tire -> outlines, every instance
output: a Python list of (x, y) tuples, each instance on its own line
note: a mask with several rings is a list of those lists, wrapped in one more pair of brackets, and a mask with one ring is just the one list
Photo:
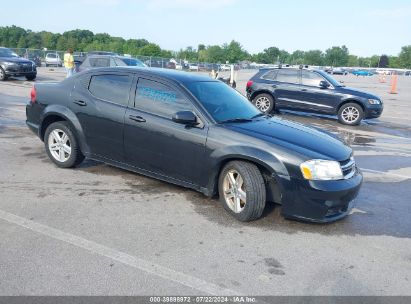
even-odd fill
[[(241, 161), (231, 161), (222, 170), (219, 177), (218, 187), (219, 191), (219, 198), (225, 209), (235, 218), (240, 221), (247, 222), (260, 218), (265, 207), (266, 201), (266, 190), (264, 181), (260, 170), (252, 163)], [(233, 186), (232, 179), (238, 184), (240, 180), (241, 185)]]
[(356, 125), (360, 124), (360, 123), (363, 118), (364, 113), (362, 108), (359, 104), (355, 103), (347, 103), (340, 107), (340, 108), (338, 112), (338, 119), (340, 123), (347, 125)]
[(4, 70), (0, 67), (0, 81), (4, 81), (7, 80), (8, 77), (7, 76)]
[(262, 93), (264, 94), (259, 94), (253, 99), (252, 103), (262, 112), (268, 114), (273, 111), (274, 105), (274, 99), (270, 94)]
[[(84, 160), (84, 156), (81, 152), (78, 142), (69, 124), (65, 121), (61, 121), (50, 124), (46, 130), (44, 140), (46, 151), (49, 157), (58, 167), (65, 168), (70, 168), (75, 166), (79, 164)], [(68, 137), (64, 137), (65, 134)]]
[(36, 77), (36, 75), (27, 75), (26, 78), (28, 81), (31, 81), (35, 79)]

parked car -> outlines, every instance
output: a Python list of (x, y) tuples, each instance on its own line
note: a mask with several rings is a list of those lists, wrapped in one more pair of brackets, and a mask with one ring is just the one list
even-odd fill
[(189, 70), (196, 71), (200, 70), (199, 69), (199, 68), (198, 64), (189, 64)]
[(29, 60), (34, 62), (36, 65), (36, 67), (41, 67), (41, 57), (37, 54), (36, 54), (31, 53), (27, 54), (23, 57)]
[(76, 72), (80, 71), (79, 70), (80, 65), (81, 65), (86, 57), (83, 55), (78, 55), (74, 54), (73, 56), (75, 67)]
[(230, 71), (231, 69), (230, 65), (224, 64), (223, 64), (219, 66), (219, 69), (222, 71)]
[(352, 125), (356, 125), (360, 123), (362, 119), (377, 118), (382, 114), (383, 108), (383, 102), (378, 96), (362, 91), (346, 87), (325, 72), (320, 70), (299, 69), (291, 68), (276, 68), (272, 69), (262, 69), (247, 82), (246, 89), (248, 99), (259, 109), (266, 114), (276, 110), (284, 109), (311, 112), (324, 114), (337, 115), (339, 120), (343, 124)]
[(141, 67), (146, 67), (146, 65), (139, 60), (134, 58), (122, 56), (104, 55), (88, 55), (81, 64), (78, 69), (79, 72), (95, 68), (104, 67), (128, 66)]
[(37, 72), (36, 66), (34, 62), (20, 57), (15, 53), (9, 49), (4, 47), (0, 47), (0, 81), (5, 81), (8, 77), (13, 76), (25, 76), (27, 80), (33, 80), (36, 78)]
[(171, 69), (176, 69), (176, 64), (177, 63), (173, 62), (170, 61), (166, 63), (166, 68)]
[(355, 70), (351, 72), (353, 75), (360, 76), (370, 76), (374, 75), (371, 71), (363, 70)]
[(348, 71), (344, 69), (340, 68), (332, 68), (330, 72), (329, 72), (330, 74), (341, 75), (347, 75), (348, 73)]
[(47, 53), (45, 59), (45, 67), (52, 66), (62, 67), (62, 61), (58, 53)]
[(327, 222), (342, 218), (349, 213), (362, 182), (362, 174), (356, 166), (352, 150), (341, 141), (320, 131), (289, 121), (260, 113), (245, 97), (222, 82), (203, 76), (171, 70), (115, 67), (79, 73), (58, 83), (38, 83), (31, 90), (31, 102), (26, 106), (27, 124), (44, 142), (48, 157), (59, 167), (65, 168), (77, 166), (86, 157), (199, 191), (208, 196), (219, 194), (220, 200), (226, 210), (241, 222), (260, 218), (267, 202), (282, 203), (282, 213), (285, 217), (310, 221)]
[(88, 55), (104, 55), (119, 56), (119, 54), (114, 52), (106, 51), (91, 51), (86, 54)]

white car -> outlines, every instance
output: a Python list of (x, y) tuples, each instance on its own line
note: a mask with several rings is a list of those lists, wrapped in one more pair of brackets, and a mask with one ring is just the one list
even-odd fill
[(221, 64), (223, 65), (220, 65), (220, 70), (223, 71), (230, 71), (231, 69), (230, 65), (225, 64)]
[(45, 59), (45, 63), (46, 67), (51, 66), (49, 65), (61, 67), (62, 66), (62, 62), (59, 56), (59, 54), (55, 53), (47, 53)]
[(198, 71), (199, 69), (198, 65), (196, 64), (190, 64), (189, 66), (189, 70), (193, 70)]

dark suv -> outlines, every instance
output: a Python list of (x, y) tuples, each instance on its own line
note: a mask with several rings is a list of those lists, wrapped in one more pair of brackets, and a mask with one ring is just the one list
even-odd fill
[(141, 67), (146, 67), (146, 65), (139, 60), (134, 58), (124, 56), (112, 55), (87, 55), (87, 56), (78, 68), (79, 72), (95, 68), (106, 67), (126, 66)]
[(262, 69), (247, 82), (246, 90), (248, 99), (259, 109), (263, 112), (268, 113), (274, 110), (284, 109), (311, 112), (323, 114), (336, 115), (341, 123), (349, 125), (356, 125), (360, 123), (362, 119), (375, 118), (379, 117), (383, 110), (383, 105), (382, 100), (378, 97), (369, 93), (346, 87), (325, 72), (320, 70), (299, 69), (291, 68), (273, 68), (269, 69)]
[(0, 47), (0, 81), (6, 80), (10, 76), (25, 76), (27, 80), (33, 80), (36, 78), (37, 72), (36, 66), (34, 62), (30, 60), (25, 59), (19, 56), (8, 48)]

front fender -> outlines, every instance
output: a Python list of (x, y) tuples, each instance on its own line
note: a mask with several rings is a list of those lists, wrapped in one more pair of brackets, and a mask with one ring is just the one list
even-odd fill
[(75, 133), (80, 146), (80, 148), (83, 154), (88, 154), (90, 150), (87, 144), (85, 135), (82, 127), (76, 115), (68, 108), (62, 105), (54, 104), (46, 106), (40, 116), (40, 127), (39, 134), (42, 134), (42, 138), (44, 136), (45, 130), (48, 124), (46, 123), (47, 119), (53, 116), (57, 116), (60, 117), (69, 123)]
[(207, 188), (207, 194), (210, 195), (215, 193), (217, 182), (218, 184), (218, 176), (223, 166), (228, 162), (232, 160), (242, 160), (254, 163), (264, 168), (269, 172), (271, 177), (276, 179), (277, 181), (283, 179), (290, 180), (290, 176), (288, 170), (280, 159), (280, 158), (268, 152), (258, 148), (247, 146), (227, 146), (213, 151), (210, 156), (211, 162), (210, 171)]
[(213, 162), (213, 169), (219, 169), (222, 163), (228, 162), (226, 160), (237, 159), (242, 159), (259, 164), (265, 168), (271, 173), (275, 173), (277, 175), (285, 177), (290, 177), (287, 169), (281, 161), (276, 156), (261, 149), (255, 147), (245, 146), (227, 146), (220, 149), (214, 151), (211, 155)]
[[(364, 111), (366, 107), (366, 102), (365, 98), (351, 95), (350, 95), (343, 97), (339, 105), (339, 108), (345, 104), (348, 103), (355, 103), (359, 104), (362, 108)], [(337, 110), (338, 112), (338, 109)]]

